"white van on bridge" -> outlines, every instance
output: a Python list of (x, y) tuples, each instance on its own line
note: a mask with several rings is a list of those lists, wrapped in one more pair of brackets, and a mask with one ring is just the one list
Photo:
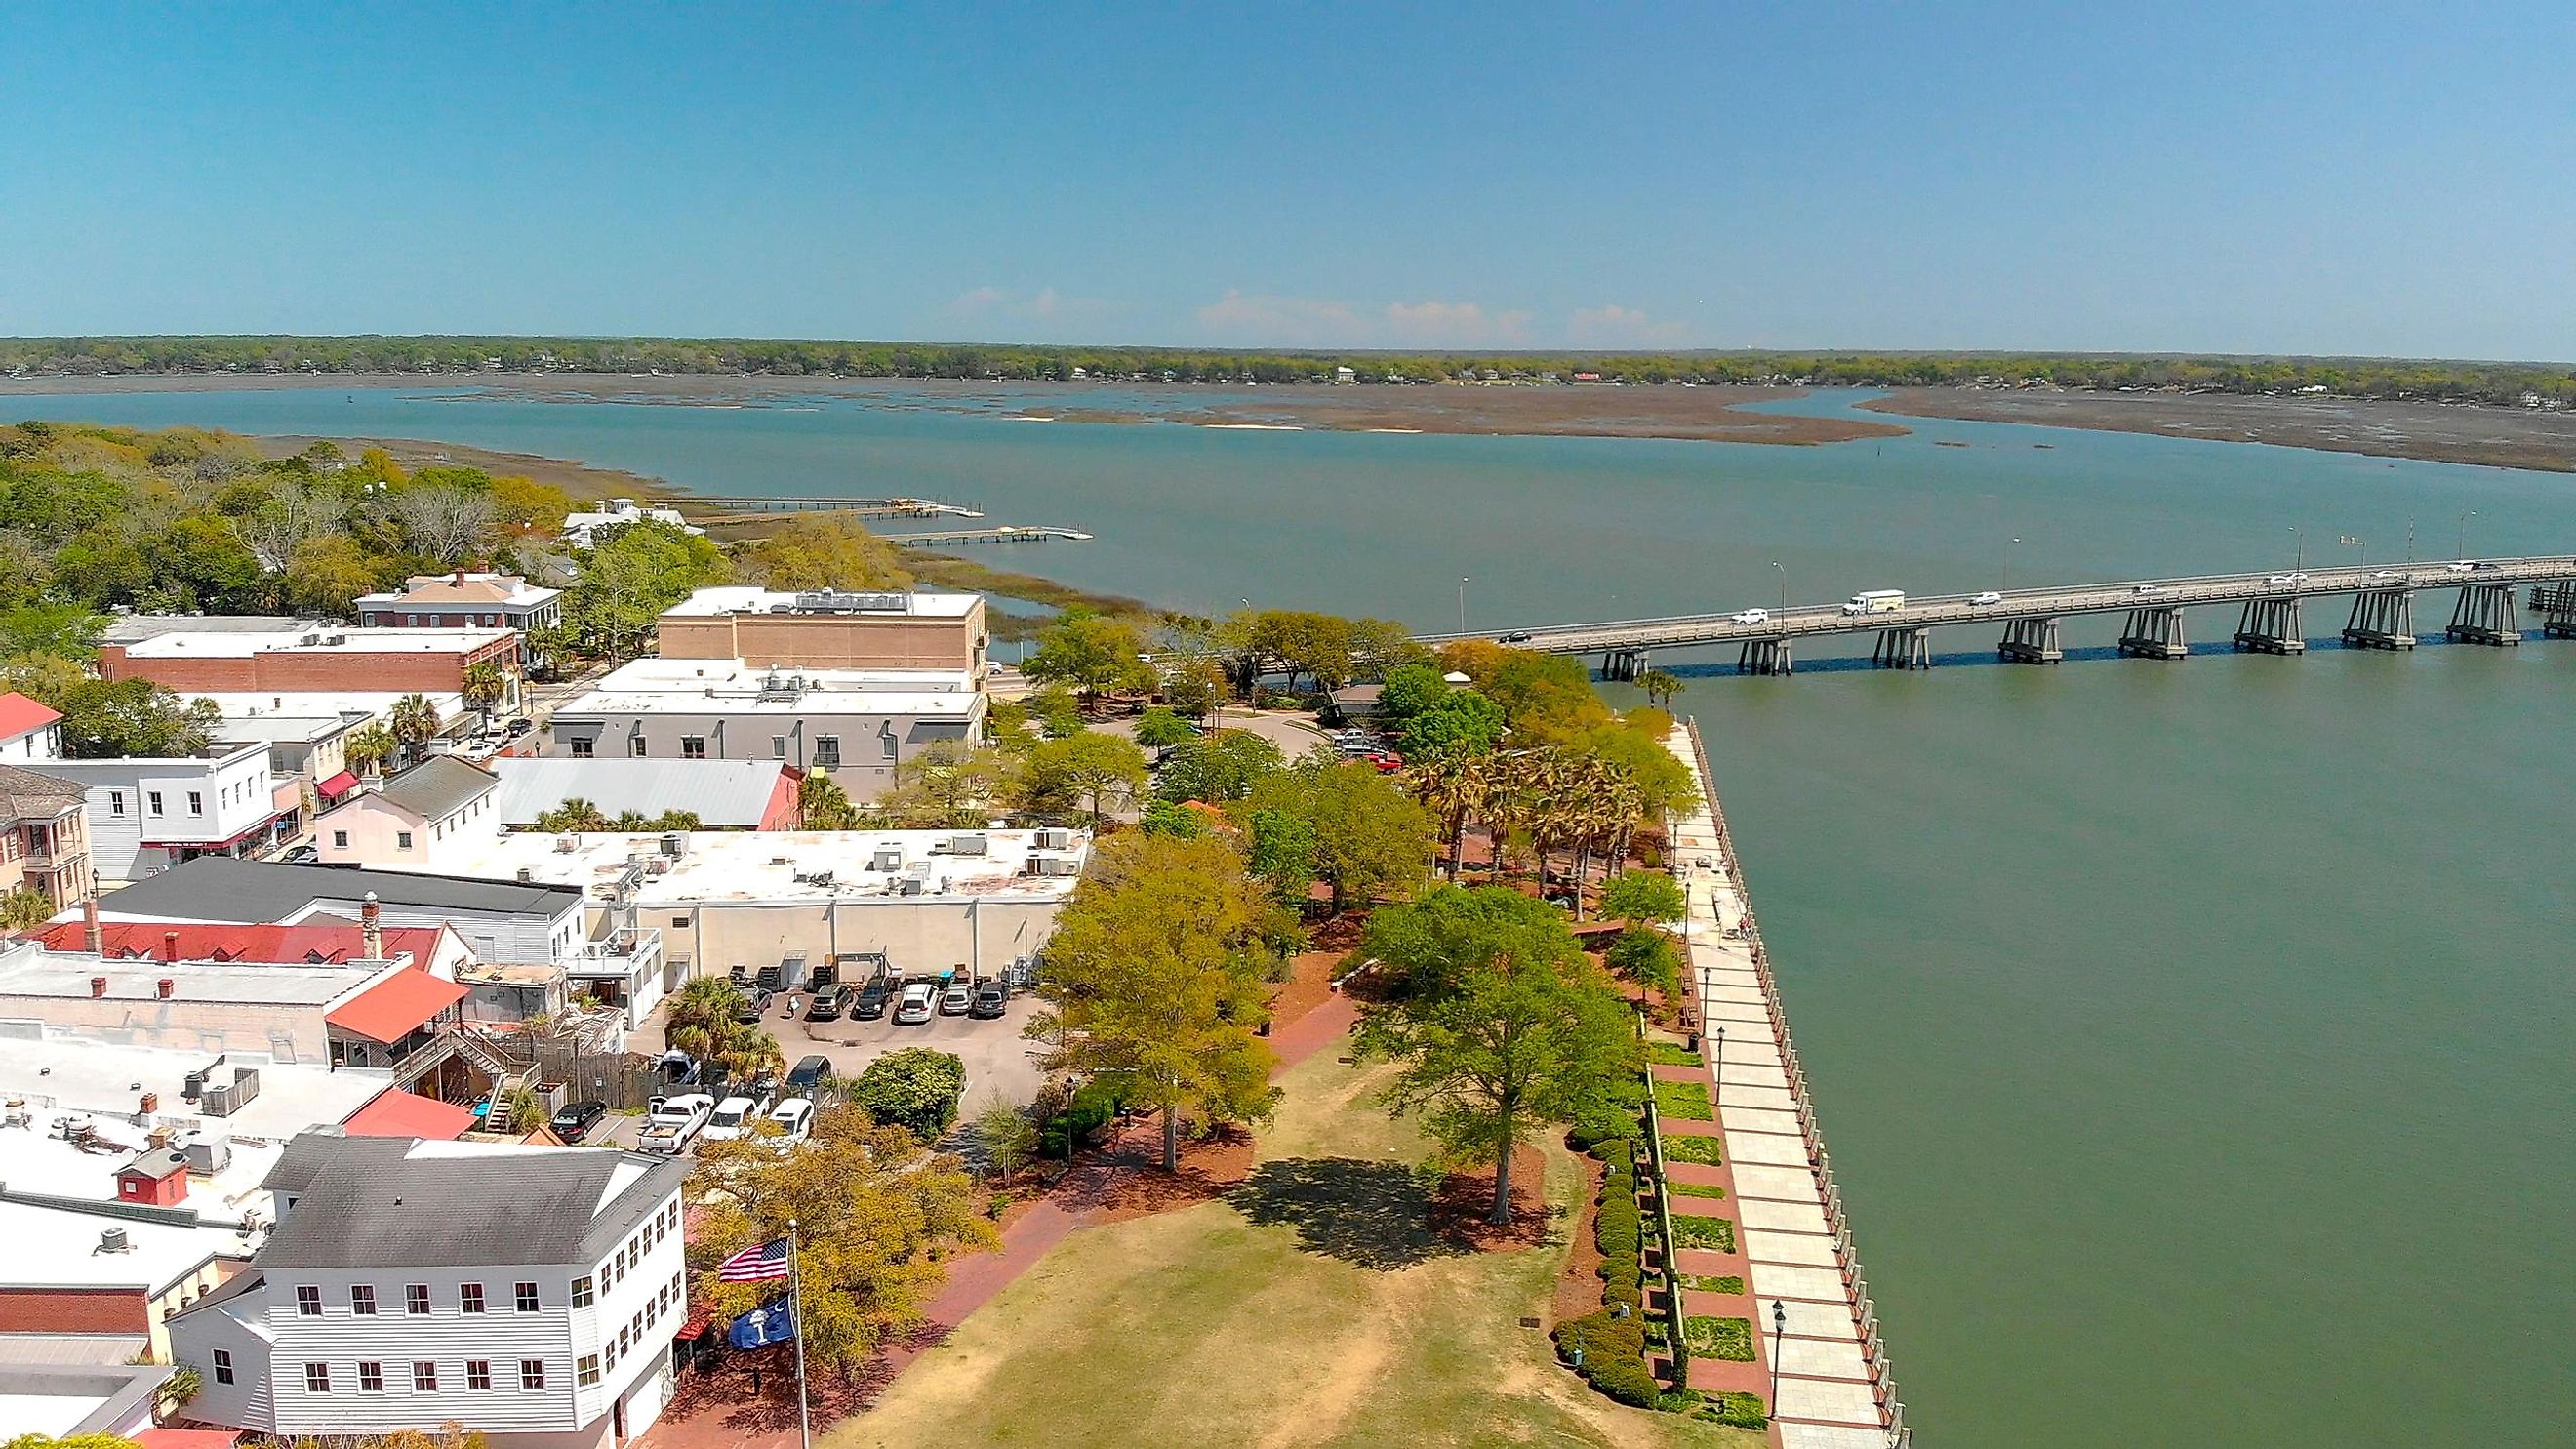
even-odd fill
[(1843, 615), (1852, 616), (1899, 612), (1905, 607), (1906, 596), (1903, 590), (1874, 590), (1857, 593), (1840, 607)]

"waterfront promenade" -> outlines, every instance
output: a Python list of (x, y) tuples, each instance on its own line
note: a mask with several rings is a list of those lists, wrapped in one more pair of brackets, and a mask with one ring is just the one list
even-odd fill
[[(1734, 1252), (1679, 1248), (1678, 1271), (1701, 1280), (1739, 1275), (1747, 1280), (1757, 1353), (1753, 1365), (1693, 1358), (1694, 1387), (1758, 1392), (1774, 1404), (1773, 1440), (1784, 1449), (1881, 1449), (1910, 1443), (1806, 1086), (1771, 977), (1695, 725), (1677, 725), (1666, 744), (1694, 773), (1704, 804), (1673, 821), (1674, 867), (1688, 894), (1687, 953), (1702, 1024), (1701, 1067), (1657, 1067), (1657, 1075), (1709, 1082), (1725, 1161), (1717, 1168), (1672, 1167), (1675, 1178), (1725, 1190), (1725, 1198), (1674, 1197), (1675, 1215), (1723, 1215), (1737, 1224)], [(1686, 1310), (1693, 1315), (1744, 1316), (1746, 1298), (1686, 1289)]]

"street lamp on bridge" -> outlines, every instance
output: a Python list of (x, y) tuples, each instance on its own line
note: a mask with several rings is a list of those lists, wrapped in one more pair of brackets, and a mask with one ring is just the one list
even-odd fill
[(1778, 560), (1772, 560), (1769, 566), (1778, 571), (1780, 578), (1780, 612), (1785, 615), (1787, 593), (1785, 568)]
[(2017, 537), (2009, 537), (2003, 551), (2001, 589), (2008, 591), (2010, 587), (2009, 580), (2009, 570), (2012, 547), (2022, 541)]
[(2461, 514), (2458, 523), (2458, 535), (2455, 541), (2455, 559), (2466, 559), (2465, 540), (2465, 524), (2468, 519), (2480, 516), (2477, 511), (2472, 510)]
[(2303, 569), (2304, 536), (2300, 526), (2288, 526), (2288, 530), (2294, 534), (2294, 570)]

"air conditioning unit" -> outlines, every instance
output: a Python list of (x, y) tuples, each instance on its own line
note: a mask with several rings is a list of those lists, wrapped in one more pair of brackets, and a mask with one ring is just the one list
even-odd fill
[(916, 877), (906, 877), (901, 880), (899, 893), (904, 896), (915, 896), (923, 894), (925, 890), (925, 881)]
[(515, 875), (518, 883), (527, 884), (534, 882), (535, 874), (532, 867), (522, 866), (517, 868)]
[(1079, 863), (1071, 856), (1043, 856), (1035, 859), (1036, 873), (1041, 876), (1056, 877), (1069, 877), (1079, 874)]
[(687, 837), (684, 832), (665, 832), (660, 839), (660, 853), (668, 859), (677, 860), (683, 856), (687, 847)]
[(878, 846), (873, 853), (870, 869), (877, 871), (893, 872), (903, 870), (905, 863), (904, 851), (899, 845)]
[(203, 1091), (198, 1104), (201, 1111), (209, 1117), (228, 1117), (242, 1105), (236, 1101), (234, 1086), (230, 1083), (216, 1084), (209, 1083)]
[(180, 1149), (188, 1159), (190, 1172), (211, 1177), (227, 1169), (231, 1160), (229, 1138), (209, 1135), (193, 1133), (180, 1144)]
[(1035, 841), (1034, 848), (1040, 850), (1063, 850), (1071, 847), (1071, 831), (1059, 828), (1041, 828), (1035, 832)]
[(966, 834), (953, 837), (946, 843), (948, 853), (957, 856), (984, 856), (989, 848), (987, 838), (980, 834)]

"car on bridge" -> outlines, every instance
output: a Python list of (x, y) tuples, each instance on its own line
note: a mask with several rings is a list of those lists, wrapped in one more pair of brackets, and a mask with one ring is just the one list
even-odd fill
[(1998, 605), (2004, 600), (1999, 592), (1991, 591), (1984, 591), (1973, 596), (1968, 602), (1973, 606), (1981, 607)]
[(1769, 621), (1769, 611), (1761, 608), (1751, 608), (1734, 613), (1730, 617), (1731, 622), (1742, 625), (1760, 624)]
[(1532, 636), (1526, 631), (1517, 631), (1500, 636), (1498, 642), (1505, 645), (1515, 645), (1528, 643)]
[(2303, 572), (2288, 572), (2269, 576), (2266, 580), (2266, 584), (2292, 586), (2306, 582), (2308, 576)]

